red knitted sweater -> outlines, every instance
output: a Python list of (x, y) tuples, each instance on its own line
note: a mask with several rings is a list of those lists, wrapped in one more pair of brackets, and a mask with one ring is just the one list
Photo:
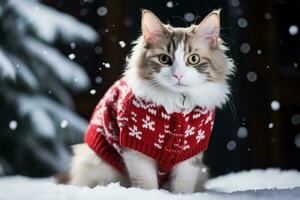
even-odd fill
[(173, 166), (178, 163), (192, 157), (201, 152), (206, 151), (214, 121), (215, 114), (215, 110), (207, 110), (196, 106), (189, 114), (175, 113), (175, 112), (168, 114), (163, 107), (154, 103), (135, 96), (127, 85), (123, 77), (115, 83), (107, 92), (97, 105), (92, 116), (88, 129), (85, 136), (85, 142), (104, 160), (126, 175), (126, 170), (121, 156), (122, 152), (122, 147), (128, 147), (144, 154), (158, 161), (159, 165), (159, 177), (160, 183), (164, 182)]

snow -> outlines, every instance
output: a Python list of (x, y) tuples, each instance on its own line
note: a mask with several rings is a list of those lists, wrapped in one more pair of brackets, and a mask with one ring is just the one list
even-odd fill
[(262, 50), (258, 49), (257, 52), (258, 55), (261, 55), (262, 54)]
[(251, 49), (250, 45), (247, 43), (242, 43), (240, 47), (240, 51), (245, 54), (247, 54)]
[(74, 60), (76, 57), (77, 56), (73, 53), (69, 54), (68, 56), (70, 60)]
[(238, 21), (238, 25), (242, 28), (246, 28), (248, 25), (248, 21), (244, 18), (239, 18)]
[(299, 32), (298, 27), (299, 26), (293, 25), (292, 24), (289, 28), (289, 32), (291, 36), (292, 34), (293, 36), (298, 34), (298, 30)]
[(15, 69), (13, 65), (4, 53), (2, 49), (0, 47), (0, 78), (6, 78), (15, 79), (16, 74)]
[(246, 127), (241, 126), (241, 128), (240, 126), (237, 132), (237, 136), (240, 138), (246, 138), (248, 135), (248, 131)]
[[(29, 96), (25, 94), (19, 93), (7, 92), (6, 96), (7, 100), (11, 102), (15, 102), (18, 106), (17, 112), (22, 119), (27, 119), (30, 127), (31, 127), (31, 134), (36, 134), (44, 138), (56, 138), (58, 133), (63, 137), (70, 137), (70, 139), (75, 141), (82, 138), (82, 134), (84, 133), (87, 126), (87, 122), (80, 117), (74, 114), (74, 112), (56, 102), (41, 95)], [(65, 128), (62, 133), (58, 132), (57, 127), (61, 125), (61, 122)], [(68, 124), (65, 126), (65, 122), (62, 123), (63, 120), (66, 120)]]
[(247, 73), (247, 78), (249, 82), (255, 82), (257, 79), (257, 74), (255, 72), (251, 71)]
[(271, 13), (267, 12), (265, 13), (265, 17), (267, 20), (271, 20), (272, 18), (272, 17)]
[(277, 169), (270, 169), (266, 170), (255, 170), (229, 174), (211, 180), (206, 184), (207, 191), (202, 193), (186, 194), (172, 194), (164, 190), (145, 190), (137, 188), (125, 188), (116, 183), (105, 186), (98, 186), (92, 189), (85, 187), (79, 187), (68, 185), (59, 185), (54, 183), (54, 179), (33, 179), (17, 176), (0, 178), (0, 199), (23, 199), (38, 200), (62, 199), (69, 200), (90, 199), (113, 200), (117, 199), (128, 200), (151, 200), (155, 199), (160, 200), (191, 200), (195, 199), (216, 200), (283, 200), (281, 199), (294, 200), (299, 199), (300, 193), (300, 172), (294, 171), (281, 171)]
[(97, 14), (100, 16), (105, 16), (108, 12), (107, 8), (105, 7), (99, 7), (97, 10)]
[[(23, 40), (23, 42), (25, 48), (30, 54), (33, 60), (37, 60), (47, 68), (53, 73), (55, 74), (57, 78), (61, 80), (64, 85), (70, 87), (74, 90), (81, 90), (87, 88), (91, 84), (85, 71), (77, 64), (64, 57), (59, 51), (39, 41), (32, 38), (27, 38)], [(78, 80), (75, 85), (74, 82), (75, 77)], [(47, 55), (43, 55), (45, 51), (47, 51)]]
[(27, 0), (9, 0), (10, 5), (16, 12), (20, 16), (28, 21), (26, 24), (27, 28), (33, 31), (40, 38), (47, 42), (53, 43), (60, 36), (64, 42), (73, 41), (75, 40), (93, 43), (97, 40), (98, 36), (96, 32), (91, 28), (89, 26), (79, 22), (73, 17), (62, 13), (41, 4), (35, 1)]
[(273, 123), (269, 123), (268, 126), (268, 128), (272, 129), (274, 125)]
[(273, 100), (271, 103), (271, 107), (273, 111), (278, 111), (280, 108), (280, 104), (277, 100)]
[(187, 13), (184, 15), (184, 19), (188, 22), (193, 22), (195, 18), (195, 15), (192, 13)]
[(228, 142), (227, 145), (227, 149), (230, 151), (234, 150), (236, 147), (236, 142), (232, 140)]
[(296, 125), (300, 124), (300, 115), (298, 114), (294, 114), (296, 115), (293, 115), (291, 119), (291, 123), (294, 125)]
[(68, 121), (66, 120), (62, 120), (60, 124), (61, 129), (62, 128), (66, 128), (68, 125)]
[(174, 6), (173, 2), (172, 1), (168, 1), (166, 4), (167, 7), (169, 8), (173, 8)]
[(121, 48), (122, 48), (126, 47), (126, 43), (123, 41), (119, 41), (119, 44)]
[(97, 94), (96, 93), (96, 91), (97, 90), (94, 89), (90, 90), (90, 94), (93, 95)]
[(20, 84), (24, 87), (28, 88), (28, 89), (37, 91), (40, 87), (40, 86), (36, 77), (28, 66), (24, 62), (20, 60), (20, 58), (15, 55), (11, 54), (8, 55), (8, 56), (10, 60), (17, 68), (16, 73), (17, 71), (17, 77), (18, 84)]
[(73, 49), (77, 48), (76, 47), (76, 43), (75, 42), (71, 42), (70, 44), (70, 48)]
[(107, 68), (110, 68), (111, 67), (110, 63), (107, 63), (103, 62), (102, 65), (103, 65)]
[(102, 82), (102, 77), (101, 76), (97, 76), (95, 79), (95, 81), (97, 84), (101, 84)]
[(15, 130), (17, 128), (17, 124), (18, 125), (16, 120), (13, 120), (9, 122), (9, 127), (11, 130)]

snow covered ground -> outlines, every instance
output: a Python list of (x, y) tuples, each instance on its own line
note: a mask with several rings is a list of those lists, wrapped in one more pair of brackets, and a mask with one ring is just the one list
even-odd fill
[(121, 187), (117, 184), (112, 184), (106, 187), (96, 187), (92, 189), (86, 187), (82, 188), (68, 185), (59, 185), (55, 184), (53, 179), (31, 179), (23, 177), (12, 177), (0, 178), (0, 200), (11, 200), (20, 199), (24, 200), (28, 199), (33, 200), (63, 199), (65, 200), (90, 199), (113, 200), (117, 199), (128, 200), (165, 200), (169, 199), (176, 200), (191, 200), (195, 199), (204, 200), (260, 200), (264, 199), (281, 200), (300, 200), (300, 172), (291, 170), (287, 171), (281, 171), (277, 169), (270, 169), (266, 170), (253, 170), (245, 172), (234, 173), (212, 179), (207, 184), (208, 191), (201, 193), (189, 194), (185, 195), (181, 194), (172, 194), (163, 190), (154, 190), (148, 191), (136, 188), (125, 188)]

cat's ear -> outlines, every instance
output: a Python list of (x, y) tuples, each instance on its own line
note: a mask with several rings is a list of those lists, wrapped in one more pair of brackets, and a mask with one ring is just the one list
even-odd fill
[(163, 35), (165, 31), (165, 26), (164, 28), (163, 24), (151, 11), (147, 10), (142, 10), (142, 18), (141, 22), (142, 34), (143, 34), (144, 40), (146, 43), (155, 41), (156, 40), (162, 35)]
[(196, 34), (199, 39), (208, 41), (211, 46), (214, 47), (217, 45), (217, 39), (219, 38), (220, 30), (220, 8), (219, 10), (215, 10), (213, 11), (205, 17), (205, 18), (196, 28)]

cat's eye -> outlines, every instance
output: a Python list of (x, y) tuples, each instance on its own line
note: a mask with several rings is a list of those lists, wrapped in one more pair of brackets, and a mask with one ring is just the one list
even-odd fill
[(200, 62), (200, 58), (197, 54), (193, 54), (189, 56), (187, 60), (190, 65), (195, 65), (199, 63)]
[(161, 64), (166, 65), (171, 65), (172, 64), (172, 60), (169, 56), (165, 54), (162, 54), (158, 56), (158, 59)]

